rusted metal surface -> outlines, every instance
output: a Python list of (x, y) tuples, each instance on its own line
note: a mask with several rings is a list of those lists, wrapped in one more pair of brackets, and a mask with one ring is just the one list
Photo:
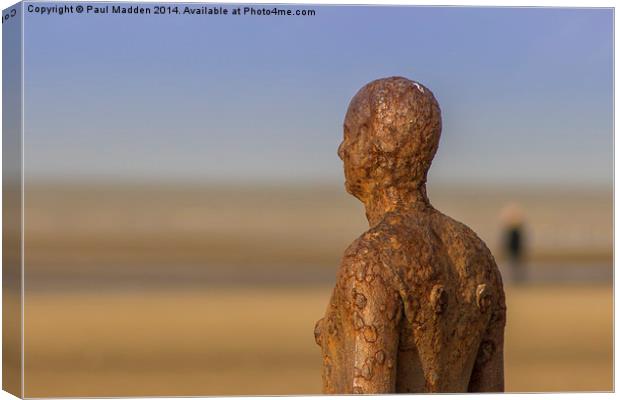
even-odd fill
[(506, 312), (504, 292), (501, 277), (493, 257), (483, 241), (468, 227), (444, 215), (432, 207), (426, 193), (427, 173), (438, 146), (441, 130), (441, 117), (439, 105), (430, 90), (419, 83), (400, 77), (392, 77), (371, 82), (362, 88), (351, 101), (344, 123), (344, 140), (337, 151), (344, 164), (347, 191), (364, 203), (370, 227), (346, 249), (337, 276), (337, 281), (324, 317), (316, 323), (314, 334), (323, 354), (323, 390), (325, 394), (418, 392), (462, 392), (503, 391), (503, 340)]

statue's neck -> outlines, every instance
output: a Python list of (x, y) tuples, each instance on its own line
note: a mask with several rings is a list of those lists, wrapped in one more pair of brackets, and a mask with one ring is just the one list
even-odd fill
[(407, 190), (394, 188), (390, 188), (378, 190), (363, 201), (365, 205), (367, 218), (371, 227), (380, 223), (388, 213), (400, 213), (409, 215), (430, 210), (432, 208), (427, 196), (425, 183), (421, 185)]

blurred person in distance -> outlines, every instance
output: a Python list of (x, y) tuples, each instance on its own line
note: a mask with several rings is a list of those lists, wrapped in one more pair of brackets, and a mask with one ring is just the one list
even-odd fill
[(526, 275), (524, 259), (525, 236), (524, 221), (524, 214), (522, 209), (518, 204), (513, 202), (506, 205), (502, 210), (500, 214), (500, 218), (502, 225), (502, 249), (504, 257), (508, 262), (508, 266), (510, 270), (511, 280), (515, 283), (523, 283), (526, 279)]

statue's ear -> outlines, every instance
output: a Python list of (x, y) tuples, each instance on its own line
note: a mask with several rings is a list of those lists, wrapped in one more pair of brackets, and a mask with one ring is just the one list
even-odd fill
[(390, 126), (383, 126), (375, 132), (375, 140), (376, 144), (380, 151), (387, 153), (392, 153), (397, 149), (398, 145), (397, 136), (394, 128)]
[(357, 129), (357, 140), (360, 144), (360, 148), (365, 149), (363, 148), (367, 148), (368, 144), (372, 145), (373, 141), (373, 137), (371, 135), (370, 129), (367, 122), (363, 122), (365, 123), (360, 124)]

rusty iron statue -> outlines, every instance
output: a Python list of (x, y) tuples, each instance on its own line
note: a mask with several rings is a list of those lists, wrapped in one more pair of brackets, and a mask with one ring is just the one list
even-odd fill
[(438, 147), (441, 129), (440, 108), (431, 91), (419, 83), (400, 77), (375, 80), (363, 87), (351, 100), (344, 123), (344, 139), (338, 150), (339, 157), (343, 160), (347, 191), (364, 203), (370, 228), (351, 244), (345, 252), (338, 272), (337, 281), (324, 317), (315, 325), (315, 340), (321, 347), (323, 358), (323, 390), (325, 394), (439, 392), (502, 392), (504, 388), (503, 363), (503, 341), (506, 311), (502, 280), (493, 257), (483, 242), (471, 229), (439, 212), (429, 203), (426, 191), (427, 172)]

